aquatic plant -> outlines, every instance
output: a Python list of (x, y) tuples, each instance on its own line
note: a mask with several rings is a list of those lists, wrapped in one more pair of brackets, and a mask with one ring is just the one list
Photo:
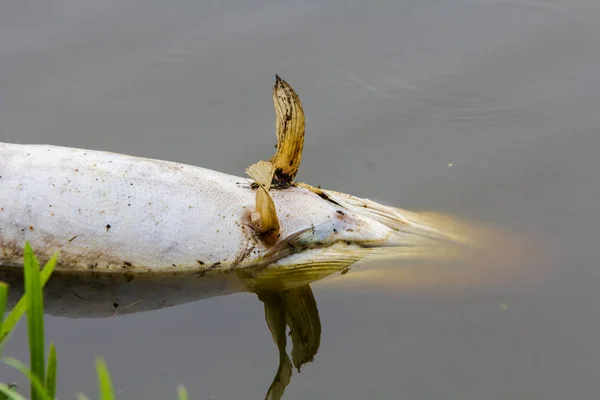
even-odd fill
[[(30, 360), (30, 368), (15, 358), (3, 357), (2, 362), (20, 371), (30, 381), (30, 400), (54, 400), (56, 395), (57, 369), (57, 354), (55, 346), (51, 342), (46, 362), (44, 324), (44, 311), (43, 288), (50, 277), (57, 263), (58, 255), (54, 254), (41, 270), (30, 244), (25, 242), (23, 259), (25, 290), (24, 294), (5, 319), (4, 314), (6, 308), (9, 288), (6, 283), (0, 281), (0, 356), (8, 339), (23, 315), (27, 313), (27, 320)], [(115, 396), (108, 368), (102, 357), (97, 357), (96, 364), (100, 400), (114, 400)], [(25, 397), (8, 384), (0, 382), (0, 400), (24, 400)], [(178, 389), (178, 400), (184, 400), (188, 399), (185, 387), (181, 386)], [(83, 394), (77, 394), (77, 398), (81, 400), (89, 399)]]

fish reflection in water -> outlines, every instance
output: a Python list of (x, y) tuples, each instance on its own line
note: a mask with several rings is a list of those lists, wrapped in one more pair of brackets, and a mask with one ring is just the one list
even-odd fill
[[(301, 270), (297, 273), (285, 272), (283, 278), (269, 269), (250, 272), (244, 270), (220, 271), (201, 273), (138, 274), (124, 273), (71, 273), (63, 271), (55, 271), (44, 287), (44, 307), (47, 314), (72, 318), (106, 318), (160, 309), (218, 296), (242, 292), (254, 292), (264, 305), (265, 319), (279, 353), (279, 359), (274, 379), (267, 391), (266, 399), (280, 399), (290, 381), (294, 368), (299, 372), (301, 367), (314, 359), (320, 346), (321, 325), (316, 302), (308, 282), (338, 271), (340, 267), (336, 266), (330, 269), (322, 268), (318, 271)], [(0, 270), (0, 280), (8, 283), (11, 288), (9, 292), (9, 307), (13, 307), (23, 294), (23, 269), (3, 266)], [(291, 354), (287, 354), (288, 329), (292, 347)]]
[[(469, 226), (470, 233), (477, 231), (478, 245), (452, 252), (447, 249), (439, 253), (406, 250), (403, 258), (397, 254), (388, 260), (375, 263), (360, 263), (350, 267), (337, 264), (286, 268), (252, 268), (161, 273), (101, 272), (96, 271), (78, 272), (55, 270), (44, 288), (44, 307), (47, 314), (71, 318), (106, 318), (161, 309), (215, 297), (244, 292), (254, 293), (264, 306), (265, 320), (279, 354), (276, 372), (266, 394), (267, 399), (281, 399), (295, 369), (300, 372), (301, 367), (315, 358), (319, 349), (321, 336), (321, 323), (317, 305), (310, 285), (343, 285), (354, 290), (371, 286), (380, 291), (390, 290), (394, 291), (428, 287), (458, 287), (485, 284), (486, 280), (496, 280), (515, 277), (516, 267), (523, 267), (523, 255), (532, 258), (531, 245), (516, 237)], [(9, 284), (9, 307), (14, 306), (23, 293), (23, 273), (21, 268), (0, 265), (0, 280)], [(502, 259), (502, 270), (488, 268), (489, 261), (498, 266), (497, 259)], [(288, 355), (286, 348), (289, 335), (293, 347)]]

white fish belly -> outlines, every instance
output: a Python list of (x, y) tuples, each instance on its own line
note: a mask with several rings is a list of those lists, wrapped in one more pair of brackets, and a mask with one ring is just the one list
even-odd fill
[(180, 263), (188, 265), (212, 264), (229, 259), (233, 250), (241, 248), (246, 237), (239, 223), (244, 207), (252, 207), (253, 194), (244, 178), (237, 178), (200, 168), (109, 153), (47, 146), (22, 146), (1, 144), (0, 150), (0, 232), (3, 242), (22, 247), (25, 240), (29, 240), (37, 250), (53, 252), (58, 249), (67, 254), (82, 255), (80, 262), (101, 263), (121, 267), (128, 264), (157, 267)]
[[(265, 250), (251, 233), (251, 228), (244, 223), (244, 215), (254, 210), (255, 192), (251, 189), (249, 180), (197, 167), (106, 152), (41, 145), (0, 144), (0, 265), (20, 264), (24, 242), (28, 240), (36, 251), (46, 256), (60, 250), (61, 266), (76, 269), (97, 269), (103, 271), (184, 269), (196, 267), (228, 268), (239, 262), (241, 253), (247, 266)], [(282, 236), (322, 220), (334, 212), (331, 205), (309, 191), (299, 188), (283, 191), (274, 191), (273, 196), (282, 219)]]

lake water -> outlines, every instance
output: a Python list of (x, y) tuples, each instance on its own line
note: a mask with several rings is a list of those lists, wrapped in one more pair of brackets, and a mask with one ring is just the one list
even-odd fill
[[(306, 143), (298, 180), (414, 210), (430, 210), (463, 218), (502, 233), (513, 245), (488, 243), (493, 250), (462, 265), (448, 262), (357, 266), (347, 274), (312, 284), (321, 322), (320, 348), (314, 360), (293, 376), (284, 399), (584, 399), (599, 396), (600, 354), (600, 259), (598, 255), (600, 210), (600, 3), (594, 0), (550, 1), (301, 1), (116, 1), (32, 0), (0, 4), (0, 141), (40, 143), (105, 150), (188, 163), (242, 176), (245, 167), (272, 154), (275, 134), (271, 89), (277, 72), (299, 92), (307, 118)], [(233, 294), (154, 311), (109, 318), (81, 319), (47, 316), (47, 335), (59, 349), (59, 398), (72, 398), (78, 392), (96, 395), (94, 356), (105, 356), (121, 399), (174, 399), (177, 384), (184, 383), (193, 399), (263, 399), (277, 369), (278, 354), (265, 322), (263, 304), (252, 294)], [(8, 344), (5, 354), (28, 360), (24, 322)], [(1, 365), (0, 380), (27, 386), (17, 373)]]

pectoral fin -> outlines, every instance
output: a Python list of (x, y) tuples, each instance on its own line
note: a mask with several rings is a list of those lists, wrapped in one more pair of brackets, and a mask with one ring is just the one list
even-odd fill
[(279, 222), (274, 202), (269, 192), (271, 182), (274, 172), (274, 165), (270, 162), (264, 161), (260, 161), (247, 168), (246, 172), (259, 186), (256, 193), (256, 212), (251, 216), (251, 221), (256, 232), (262, 235), (269, 235), (276, 239), (279, 234)]

